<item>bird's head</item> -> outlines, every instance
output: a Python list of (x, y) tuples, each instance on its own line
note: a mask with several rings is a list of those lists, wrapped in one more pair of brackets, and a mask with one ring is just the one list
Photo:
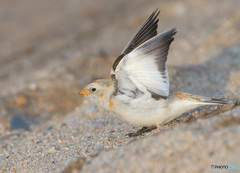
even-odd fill
[(96, 104), (97, 102), (99, 105), (99, 101), (101, 101), (103, 99), (107, 98), (112, 94), (113, 88), (113, 84), (112, 80), (106, 79), (100, 79), (102, 80), (97, 80), (90, 83), (86, 85), (82, 91), (81, 90), (80, 95), (82, 95), (87, 96), (90, 100), (92, 102)]
[(104, 92), (104, 87), (103, 83), (99, 80), (97, 80), (95, 81), (90, 83), (86, 85), (82, 91), (81, 90), (80, 95), (89, 95), (87, 96), (92, 95), (97, 95), (101, 93), (103, 90)]

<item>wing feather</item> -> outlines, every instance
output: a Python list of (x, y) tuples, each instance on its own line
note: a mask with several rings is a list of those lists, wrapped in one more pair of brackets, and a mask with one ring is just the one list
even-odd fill
[(133, 37), (121, 53), (125, 55), (129, 53), (135, 48), (149, 39), (157, 35), (158, 19), (156, 21), (157, 16), (159, 15), (160, 11), (159, 12), (157, 8), (149, 17), (140, 28), (138, 31)]
[[(128, 91), (139, 90), (144, 93), (149, 94), (154, 98), (158, 100), (158, 99), (162, 98), (166, 99), (169, 94), (169, 81), (167, 68), (166, 64), (169, 47), (171, 43), (174, 39), (173, 37), (176, 33), (176, 29), (174, 28), (169, 30), (152, 38), (145, 42), (140, 45), (135, 49), (127, 55), (123, 56), (115, 70), (115, 77), (118, 81), (118, 90), (121, 91), (121, 90)], [(127, 82), (128, 84), (124, 83)]]
[(157, 8), (149, 17), (140, 28), (137, 32), (132, 38), (126, 46), (119, 57), (116, 59), (112, 67), (111, 74), (112, 75), (114, 75), (114, 72), (118, 64), (122, 58), (133, 50), (141, 44), (148, 40), (157, 35), (158, 22), (159, 20), (155, 18), (157, 18), (160, 12)]

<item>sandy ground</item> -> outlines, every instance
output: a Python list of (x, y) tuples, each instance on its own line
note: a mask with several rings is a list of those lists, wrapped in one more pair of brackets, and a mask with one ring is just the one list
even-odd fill
[[(112, 1), (102, 0), (97, 2), (92, 0), (86, 1), (69, 0), (33, 1), (28, 0), (16, 1), (2, 0), (0, 4), (0, 140), (0, 171), (5, 172), (74, 172), (140, 172), (239, 172), (240, 141), (239, 137), (240, 129), (240, 108), (239, 104), (240, 96), (240, 13), (239, 9), (240, 1), (234, 0), (193, 1), (189, 0), (180, 1), (126, 1)], [(112, 113), (100, 110), (86, 101), (78, 94), (85, 84), (95, 79), (109, 77), (111, 65), (133, 35), (149, 15), (157, 7), (161, 8), (159, 32), (176, 26), (178, 32), (170, 49), (168, 64), (171, 86), (171, 90), (178, 90), (200, 95), (227, 99), (230, 104), (224, 107), (212, 107), (200, 108), (171, 123), (160, 129), (138, 137), (130, 138), (125, 135), (140, 128), (128, 124)], [(211, 165), (237, 165), (239, 170), (211, 169)]]

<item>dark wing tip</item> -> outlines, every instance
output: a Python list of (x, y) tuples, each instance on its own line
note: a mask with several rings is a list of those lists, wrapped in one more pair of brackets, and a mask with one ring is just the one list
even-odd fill
[(126, 54), (130, 53), (130, 52), (141, 44), (148, 40), (157, 35), (158, 22), (159, 20), (157, 18), (160, 12), (157, 8), (148, 18), (140, 28), (127, 45), (121, 53), (126, 55)]
[(176, 27), (174, 27), (170, 29), (164, 33), (163, 34), (168, 37), (173, 37), (177, 32), (177, 31)]
[(112, 68), (114, 72), (116, 68), (121, 60), (124, 56), (125, 55), (129, 53), (137, 47), (143, 43), (157, 35), (157, 31), (159, 18), (158, 20), (157, 18), (160, 12), (160, 11), (157, 7), (157, 9), (153, 11), (153, 12), (144, 23), (133, 37), (131, 40), (124, 49), (122, 53), (115, 61), (112, 67)]
[(116, 68), (119, 63), (124, 56), (124, 54), (121, 54), (115, 61), (112, 67), (112, 68), (114, 72)]

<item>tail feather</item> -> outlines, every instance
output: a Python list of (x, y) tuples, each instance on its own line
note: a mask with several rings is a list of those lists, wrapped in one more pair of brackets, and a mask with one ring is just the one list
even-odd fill
[(221, 99), (207, 98), (208, 99), (203, 99), (202, 102), (214, 104), (222, 104), (223, 105), (229, 103), (225, 100)]
[(218, 99), (212, 98), (201, 96), (191, 94), (177, 91), (172, 91), (173, 94), (181, 100), (188, 100), (192, 102), (192, 104), (203, 105), (223, 105), (229, 103), (226, 100), (222, 99)]

